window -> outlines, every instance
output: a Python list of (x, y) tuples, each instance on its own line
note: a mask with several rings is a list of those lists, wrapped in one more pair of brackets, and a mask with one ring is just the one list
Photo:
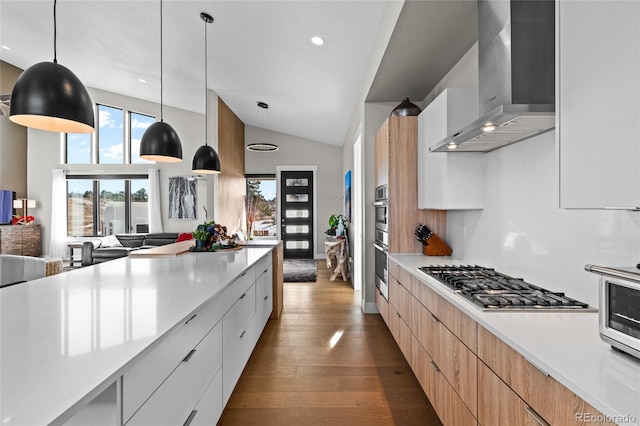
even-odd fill
[(73, 175), (67, 177), (67, 209), (68, 215), (67, 236), (99, 236), (135, 232), (139, 229), (148, 228), (148, 175)]
[(247, 185), (246, 194), (247, 232), (254, 237), (270, 237), (272, 238), (276, 236), (276, 180), (274, 175), (247, 175), (246, 180)]
[[(139, 158), (139, 149), (142, 136), (148, 127), (156, 121), (154, 116), (128, 111), (118, 107), (97, 104), (97, 134), (92, 139), (92, 134), (64, 134), (65, 148), (65, 164), (133, 164), (154, 163), (144, 159)], [(127, 119), (125, 127), (125, 112)]]
[(122, 109), (103, 105), (98, 105), (98, 144), (99, 148), (98, 155), (98, 164), (124, 164), (124, 130), (123, 121), (124, 113)]
[(141, 159), (139, 155), (140, 149), (140, 143), (142, 136), (148, 127), (155, 122), (155, 117), (138, 113), (131, 112), (129, 115), (130, 143), (130, 156), (132, 164), (139, 163), (153, 163), (152, 161)]

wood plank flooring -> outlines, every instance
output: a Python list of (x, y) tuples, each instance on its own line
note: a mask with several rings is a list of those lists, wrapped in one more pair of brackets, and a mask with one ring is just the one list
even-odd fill
[[(312, 426), (317, 425), (372, 425), (441, 425), (432, 407), (380, 316), (362, 314), (358, 292), (354, 292), (349, 283), (338, 280), (333, 282), (329, 281), (329, 271), (323, 261), (318, 262), (318, 281), (310, 283), (284, 283), (284, 309), (281, 319), (269, 321), (236, 387), (218, 424), (224, 426), (243, 425), (277, 426), (296, 425)], [(332, 347), (332, 338), (336, 341)]]

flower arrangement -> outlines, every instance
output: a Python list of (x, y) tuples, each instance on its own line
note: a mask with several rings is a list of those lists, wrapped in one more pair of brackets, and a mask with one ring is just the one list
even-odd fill
[(235, 237), (227, 235), (227, 227), (216, 223), (213, 221), (206, 221), (197, 226), (196, 230), (191, 233), (196, 241), (196, 246), (194, 251), (214, 251), (221, 248), (231, 248), (236, 246)]
[(345, 238), (344, 236), (348, 229), (348, 222), (344, 215), (338, 214), (332, 214), (329, 219), (328, 223), (330, 228), (324, 233), (330, 236), (336, 236)]
[(18, 224), (22, 225), (26, 225), (30, 224), (35, 221), (35, 217), (31, 215), (26, 216), (18, 215), (13, 215), (12, 220), (12, 224), (16, 225)]

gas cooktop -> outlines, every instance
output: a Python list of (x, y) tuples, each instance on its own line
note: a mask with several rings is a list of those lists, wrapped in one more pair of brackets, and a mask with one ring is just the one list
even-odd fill
[(470, 301), (478, 308), (489, 311), (540, 310), (546, 311), (565, 310), (595, 311), (595, 309), (584, 303), (568, 297), (563, 293), (553, 292), (529, 283), (520, 278), (514, 278), (491, 269), (479, 266), (461, 265), (448, 265), (444, 266), (431, 266), (418, 268), (423, 272), (439, 281), (455, 292)]

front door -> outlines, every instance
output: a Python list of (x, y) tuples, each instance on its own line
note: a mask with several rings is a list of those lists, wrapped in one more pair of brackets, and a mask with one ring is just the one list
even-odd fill
[(281, 188), (281, 228), (280, 233), (284, 248), (284, 258), (309, 259), (314, 259), (313, 234), (313, 171), (282, 171), (280, 176)]

